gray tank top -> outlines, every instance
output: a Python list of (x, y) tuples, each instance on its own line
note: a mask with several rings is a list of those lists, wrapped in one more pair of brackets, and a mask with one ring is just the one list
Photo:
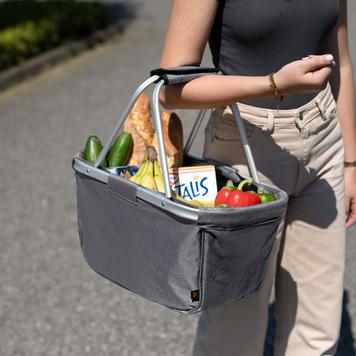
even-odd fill
[[(214, 65), (220, 67), (226, 75), (243, 75), (250, 76), (267, 75), (272, 72), (278, 71), (281, 67), (290, 62), (312, 54), (322, 54), (323, 43), (328, 35), (335, 25), (339, 11), (339, 0), (220, 0), (216, 18), (210, 36), (209, 43), (213, 58)], [(316, 94), (287, 95), (281, 104), (280, 109), (290, 109), (298, 107), (311, 100)], [(245, 101), (246, 104), (276, 109), (276, 102), (272, 97), (263, 99)]]

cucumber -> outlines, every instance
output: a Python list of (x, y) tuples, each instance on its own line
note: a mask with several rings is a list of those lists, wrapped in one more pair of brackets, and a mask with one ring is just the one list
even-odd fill
[(128, 163), (131, 155), (133, 146), (133, 142), (132, 135), (129, 133), (124, 131), (117, 137), (108, 154), (107, 157), (109, 167), (124, 166)]
[[(95, 163), (99, 155), (103, 148), (102, 144), (100, 140), (97, 136), (93, 135), (90, 135), (87, 140), (86, 143), (84, 153), (84, 159), (92, 163)], [(102, 162), (100, 166), (102, 168), (106, 168), (107, 166), (106, 157)]]

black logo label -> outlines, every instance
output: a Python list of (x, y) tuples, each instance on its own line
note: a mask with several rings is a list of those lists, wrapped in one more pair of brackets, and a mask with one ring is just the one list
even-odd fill
[(200, 297), (200, 293), (199, 290), (193, 290), (195, 291), (191, 291), (191, 298), (192, 302), (196, 302), (199, 301)]

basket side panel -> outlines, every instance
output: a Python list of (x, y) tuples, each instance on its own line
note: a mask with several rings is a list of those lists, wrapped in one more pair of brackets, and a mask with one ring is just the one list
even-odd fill
[(78, 217), (83, 253), (90, 266), (98, 273), (119, 285), (150, 300), (176, 310), (189, 311), (197, 307), (200, 301), (192, 299), (192, 291), (199, 290), (201, 260), (201, 229), (193, 224), (187, 224), (148, 204), (140, 201), (133, 203), (110, 191), (107, 185), (77, 173)]
[(283, 220), (279, 219), (274, 219), (262, 223), (245, 226), (237, 229), (214, 229), (210, 228), (204, 231), (204, 258), (203, 281), (203, 292), (202, 309), (210, 307), (216, 307), (231, 302), (235, 302), (244, 297), (251, 295), (257, 291), (261, 284), (267, 267), (267, 262), (280, 231), (278, 227), (283, 225)]

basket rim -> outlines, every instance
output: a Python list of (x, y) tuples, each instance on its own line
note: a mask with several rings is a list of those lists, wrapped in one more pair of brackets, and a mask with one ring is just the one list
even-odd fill
[[(219, 216), (229, 216), (233, 217), (242, 213), (252, 215), (266, 209), (266, 204), (261, 204), (250, 206), (225, 209), (214, 207), (196, 207), (177, 200), (167, 199), (164, 194), (147, 189), (100, 168), (96, 168), (92, 163), (85, 161), (82, 157), (82, 150), (73, 157), (72, 166), (73, 170), (78, 173), (105, 184), (108, 185), (110, 180), (116, 184), (127, 184), (134, 185), (136, 189), (136, 197), (150, 204), (167, 211), (181, 218), (186, 219), (198, 223), (202, 217), (213, 214)], [(278, 211), (282, 208), (287, 205), (288, 199), (287, 193), (275, 186), (263, 183), (261, 185), (272, 190), (278, 200), (268, 203), (268, 207), (271, 212)], [(250, 177), (242, 175), (235, 169), (216, 161), (219, 164), (217, 170), (225, 169), (234, 175), (244, 178), (250, 178)], [(202, 159), (197, 157), (189, 156), (194, 160), (205, 162), (211, 162), (208, 160)], [(210, 161), (214, 163), (215, 161)]]

